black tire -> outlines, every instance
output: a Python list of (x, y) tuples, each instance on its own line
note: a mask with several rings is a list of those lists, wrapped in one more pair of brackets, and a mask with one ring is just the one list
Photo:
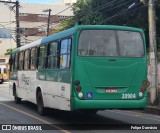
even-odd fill
[(37, 108), (38, 112), (41, 116), (45, 115), (46, 110), (45, 110), (44, 106), (43, 99), (41, 91), (39, 91), (37, 97)]
[(1, 84), (5, 81), (3, 79), (0, 79), (0, 84)]
[(16, 92), (16, 88), (14, 86), (13, 91), (14, 99), (15, 103), (20, 104), (21, 102), (21, 98), (18, 97)]

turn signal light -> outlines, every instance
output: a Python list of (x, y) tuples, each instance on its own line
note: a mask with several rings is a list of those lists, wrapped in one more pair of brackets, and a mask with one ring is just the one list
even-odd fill
[(142, 87), (141, 90), (141, 92), (144, 92), (145, 91), (145, 87)]
[(77, 86), (76, 89), (77, 92), (80, 92), (81, 91), (81, 87), (79, 86)]
[(148, 83), (149, 82), (145, 80), (141, 83), (144, 85), (147, 85)]
[(80, 86), (80, 81), (79, 80), (75, 80), (74, 84), (78, 86), (79, 84)]

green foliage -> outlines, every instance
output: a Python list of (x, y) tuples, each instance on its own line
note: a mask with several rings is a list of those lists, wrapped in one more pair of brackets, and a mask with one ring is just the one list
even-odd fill
[(73, 18), (68, 18), (64, 20), (61, 20), (63, 21), (59, 24), (58, 28), (54, 31), (54, 33), (58, 33), (59, 32), (70, 28), (74, 26), (75, 24), (75, 22)]
[(5, 55), (10, 55), (13, 49), (12, 48), (8, 48), (10, 49), (7, 49)]
[[(82, 24), (87, 25), (97, 25), (101, 24), (106, 25), (123, 25), (141, 28), (145, 31), (147, 42), (147, 48), (149, 45), (149, 40), (148, 11), (148, 4), (147, 0), (145, 5), (143, 3), (139, 4), (137, 8), (129, 9), (128, 8), (132, 3), (136, 1), (137, 0), (131, 0), (125, 1), (127, 0), (122, 1), (108, 0), (77, 0), (77, 1), (73, 6), (73, 8), (74, 18), (70, 18), (65, 21), (64, 21), (60, 24), (60, 28), (56, 31), (58, 32), (69, 28), (74, 26), (80, 20)], [(159, 49), (160, 47), (160, 0), (156, 0), (156, 10), (157, 30), (157, 43)]]

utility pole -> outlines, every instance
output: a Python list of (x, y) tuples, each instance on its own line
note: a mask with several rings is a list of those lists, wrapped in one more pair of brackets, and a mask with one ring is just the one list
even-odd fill
[(49, 9), (45, 9), (47, 10), (43, 10), (43, 12), (49, 12), (48, 17), (47, 29), (47, 33), (46, 36), (50, 35), (49, 34), (49, 28), (50, 24), (51, 12), (53, 10)]
[(149, 18), (148, 17), (149, 23), (149, 47), (150, 45), (149, 51), (149, 55), (150, 71), (151, 80), (150, 89), (150, 99), (151, 105), (155, 105), (157, 104), (158, 94), (158, 76), (157, 72), (158, 74), (157, 63), (157, 50), (156, 33), (156, 20), (155, 16), (156, 18), (155, 9), (155, 1), (153, 0), (149, 0), (148, 14)]
[(14, 12), (13, 8), (16, 7), (16, 12), (15, 10), (16, 14), (16, 39), (17, 47), (20, 47), (20, 33), (19, 20), (19, 2), (20, 1), (16, 0), (16, 2), (12, 2), (11, 0), (9, 1), (3, 1), (1, 0), (0, 2), (6, 4), (10, 3), (8, 4), (13, 4), (15, 5), (11, 8)]
[(49, 11), (48, 19), (47, 32), (47, 37), (49, 34), (49, 27), (50, 23), (51, 11), (53, 10), (49, 9), (48, 11)]
[(16, 1), (16, 37), (17, 47), (20, 47), (20, 32), (19, 19), (19, 1)]

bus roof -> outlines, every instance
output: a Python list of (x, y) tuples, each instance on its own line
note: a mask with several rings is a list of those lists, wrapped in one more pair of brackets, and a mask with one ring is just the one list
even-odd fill
[(143, 30), (139, 28), (130, 27), (126, 26), (122, 26), (110, 25), (76, 25), (75, 27), (71, 28), (55, 34), (51, 35), (35, 41), (25, 45), (25, 46), (20, 47), (13, 50), (12, 53), (12, 54), (16, 53), (20, 51), (26, 50), (26, 49), (41, 45), (41, 44), (45, 44), (50, 42), (54, 40), (55, 40), (69, 36), (73, 35), (78, 29), (82, 29), (80, 30), (87, 29), (108, 29), (117, 30), (115, 29), (122, 30), (127, 30), (132, 31), (143, 32)]

